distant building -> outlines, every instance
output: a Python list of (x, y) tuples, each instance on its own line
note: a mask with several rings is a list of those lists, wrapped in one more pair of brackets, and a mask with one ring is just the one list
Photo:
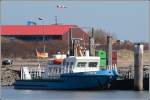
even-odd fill
[[(52, 54), (56, 53), (57, 51), (61, 51), (65, 53), (68, 53), (69, 42), (69, 37), (70, 27), (72, 30), (72, 38), (82, 38), (82, 40), (81, 42), (83, 46), (87, 48), (89, 46), (85, 44), (88, 44), (88, 34), (76, 25), (1, 25), (0, 28), (1, 31), (0, 32), (2, 36), (2, 48), (1, 53), (2, 51), (2, 57), (14, 57), (29, 58), (33, 58), (37, 57), (36, 54), (35, 50), (37, 49), (39, 52), (43, 52), (44, 50), (44, 44), (45, 46), (45, 51), (48, 52), (49, 57)], [(45, 40), (45, 43), (43, 43), (43, 36)], [(24, 40), (22, 41), (17, 41), (19, 40)]]
[(30, 40), (34, 41), (32, 40), (38, 41), (43, 39), (43, 35), (45, 39), (46, 40), (62, 40), (64, 42), (68, 42), (69, 36), (69, 31), (71, 27), (72, 31), (72, 37), (75, 38), (81, 38), (85, 41), (89, 40), (88, 39), (88, 34), (80, 28), (78, 26), (74, 25), (2, 25), (1, 27), (0, 25), (1, 29), (1, 35), (5, 37), (12, 38), (10, 37), (14, 37), (18, 39), (30, 41)]

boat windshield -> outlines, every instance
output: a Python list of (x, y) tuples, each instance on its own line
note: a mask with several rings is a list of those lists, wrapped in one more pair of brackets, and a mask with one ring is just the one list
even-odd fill
[(77, 67), (85, 67), (87, 63), (88, 62), (78, 62)]
[(97, 67), (97, 64), (99, 63), (95, 62), (89, 62), (89, 65), (87, 66), (92, 67)]

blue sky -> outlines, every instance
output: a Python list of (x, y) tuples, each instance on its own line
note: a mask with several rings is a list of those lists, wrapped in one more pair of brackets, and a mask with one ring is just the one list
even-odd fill
[[(51, 1), (43, 0), (45, 1), (35, 0), (28, 1), (22, 0), (16, 0), (14, 1), (8, 0), (1, 2), (1, 23), (2, 25), (19, 24), (23, 25), (27, 24), (27, 21), (33, 21), (37, 23), (38, 24), (54, 24), (55, 22), (55, 16), (58, 16), (58, 23), (69, 24), (74, 24), (78, 25), (82, 27), (93, 27), (98, 29), (102, 29), (107, 32), (109, 32), (116, 35), (118, 39), (125, 40), (129, 40), (135, 42), (143, 41), (147, 42), (149, 39), (148, 40), (149, 22), (149, 9), (148, 11), (149, 6), (148, 1), (95, 1)], [(56, 6), (59, 4), (62, 4), (66, 6), (68, 7), (63, 9), (58, 9)], [(39, 17), (44, 19), (44, 22), (39, 21), (38, 19)]]

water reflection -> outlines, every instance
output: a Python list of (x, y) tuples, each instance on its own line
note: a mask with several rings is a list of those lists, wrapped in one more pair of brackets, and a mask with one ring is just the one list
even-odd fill
[(149, 93), (147, 92), (149, 91), (122, 91), (114, 90), (96, 91), (64, 91), (40, 90), (16, 90), (12, 88), (14, 87), (8, 87), (6, 88), (2, 88), (2, 100), (148, 100)]

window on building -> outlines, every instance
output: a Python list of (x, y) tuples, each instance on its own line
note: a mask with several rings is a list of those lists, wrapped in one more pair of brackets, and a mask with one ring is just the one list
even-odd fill
[(97, 67), (97, 62), (89, 62), (89, 67)]
[[(37, 36), (31, 35), (19, 35), (15, 36), (5, 36), (11, 38), (16, 38), (21, 40), (30, 41), (43, 41), (43, 35), (35, 35)], [(44, 40), (62, 40), (62, 35), (45, 35), (44, 38)]]

